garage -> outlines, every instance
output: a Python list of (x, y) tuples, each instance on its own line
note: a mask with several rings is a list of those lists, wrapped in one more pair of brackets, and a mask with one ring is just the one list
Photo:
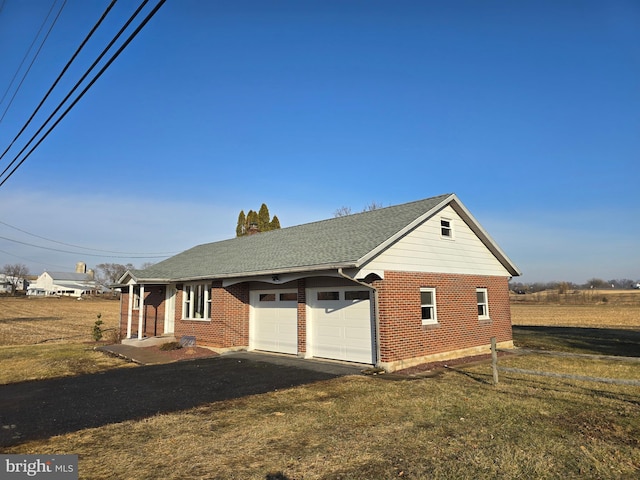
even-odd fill
[(297, 354), (298, 347), (297, 336), (297, 290), (263, 290), (250, 292), (252, 312), (250, 326), (251, 349), (281, 353)]
[(373, 320), (371, 300), (371, 291), (363, 288), (342, 287), (310, 289), (307, 298), (311, 311), (312, 322), (311, 346), (312, 356), (317, 357), (370, 364), (375, 363), (374, 352)]

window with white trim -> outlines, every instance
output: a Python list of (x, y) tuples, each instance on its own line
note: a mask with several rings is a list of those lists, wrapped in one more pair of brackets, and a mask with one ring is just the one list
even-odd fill
[(437, 324), (436, 293), (436, 288), (420, 288), (421, 308), (421, 317), (423, 325)]
[(140, 308), (140, 292), (139, 288), (134, 287), (133, 292), (133, 296), (132, 309), (135, 310), (139, 310)]
[(183, 318), (193, 320), (206, 320), (210, 319), (211, 311), (210, 284), (201, 283), (199, 284), (189, 284), (184, 286), (183, 297)]
[(452, 239), (454, 238), (453, 233), (454, 235), (453, 228), (453, 223), (452, 219), (446, 218), (440, 218), (441, 238)]
[(478, 317), (481, 320), (485, 320), (490, 319), (489, 315), (488, 302), (488, 294), (486, 288), (476, 288), (477, 301)]

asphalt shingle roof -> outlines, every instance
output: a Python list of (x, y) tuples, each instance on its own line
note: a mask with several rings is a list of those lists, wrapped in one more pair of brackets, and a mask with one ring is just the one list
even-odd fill
[(446, 199), (450, 193), (422, 200), (375, 210), (227, 240), (199, 245), (156, 264), (144, 270), (131, 271), (138, 280), (150, 279), (181, 280), (201, 278), (220, 278), (328, 266), (352, 266), (360, 259)]

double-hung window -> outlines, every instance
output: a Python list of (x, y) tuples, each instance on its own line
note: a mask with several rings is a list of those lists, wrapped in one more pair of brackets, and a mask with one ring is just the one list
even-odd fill
[(140, 292), (139, 287), (137, 290), (134, 286), (133, 295), (133, 303), (132, 307), (135, 311), (140, 309)]
[(183, 319), (210, 319), (211, 313), (211, 301), (209, 284), (191, 284), (185, 285), (183, 295)]
[(421, 317), (423, 325), (428, 325), (437, 324), (436, 296), (436, 292), (435, 288), (420, 288), (421, 308)]
[(488, 300), (488, 294), (486, 288), (476, 288), (478, 316), (479, 320), (486, 320), (490, 319), (489, 315)]
[(440, 218), (440, 226), (441, 238), (450, 239), (452, 240), (454, 238), (453, 223), (452, 219), (446, 218)]

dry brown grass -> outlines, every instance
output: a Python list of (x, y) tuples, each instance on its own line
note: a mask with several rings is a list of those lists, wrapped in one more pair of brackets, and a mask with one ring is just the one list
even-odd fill
[(640, 328), (640, 306), (603, 304), (591, 305), (560, 305), (525, 303), (516, 303), (511, 305), (512, 325), (547, 326), (567, 326), (601, 328), (629, 328), (636, 329)]
[[(207, 404), (192, 409), (88, 429), (9, 447), (3, 453), (78, 453), (80, 478), (103, 479), (298, 479), (375, 479), (408, 478), (417, 479), (570, 478), (637, 479), (640, 472), (640, 402), (636, 386), (600, 384), (515, 374), (501, 374), (499, 386), (491, 385), (491, 367), (485, 364), (451, 369), (432, 379), (393, 381), (378, 377), (347, 377), (264, 394)], [(0, 330), (11, 339), (25, 338), (25, 330), (6, 331), (21, 322), (35, 330), (35, 338), (42, 338), (57, 321), (69, 339), (75, 327), (89, 334), (97, 313), (93, 304), (49, 298), (43, 306), (68, 304), (69, 312), (62, 314), (60, 309), (26, 313), (22, 303), (8, 317), (0, 302)], [(527, 355), (501, 358), (501, 365), (589, 376), (640, 379), (640, 363)], [(514, 305), (514, 321), (562, 322), (571, 326), (584, 325), (588, 316), (603, 325), (634, 327), (634, 314), (617, 312), (614, 305), (589, 305), (582, 309), (564, 310), (565, 305)], [(49, 360), (70, 361), (60, 369), (94, 368), (84, 362), (95, 354), (81, 344), (66, 343), (0, 348), (2, 368), (29, 357), (41, 365), (43, 378), (53, 373), (44, 371)], [(34, 366), (26, 362), (17, 369), (24, 373)], [(107, 326), (107, 310), (100, 309)], [(117, 324), (117, 301), (113, 318)]]
[(0, 385), (16, 382), (45, 379), (57, 377), (94, 373), (114, 368), (133, 366), (135, 364), (125, 362), (121, 359), (108, 356), (100, 352), (95, 351), (92, 344), (82, 343), (55, 343), (47, 344), (20, 346), (0, 346)]
[[(102, 329), (113, 329), (118, 326), (119, 318), (119, 301), (114, 299), (90, 298), (79, 300), (67, 297), (58, 298), (50, 297), (44, 298), (10, 297), (2, 296), (0, 300), (0, 345), (17, 345), (34, 344), (53, 341), (60, 342), (84, 342), (92, 340), (91, 331), (99, 313), (103, 322)], [(110, 334), (105, 331), (105, 337)]]
[[(81, 478), (104, 479), (172, 479), (195, 478), (220, 479), (388, 479), (393, 478), (436, 479), (596, 478), (603, 479), (637, 478), (640, 467), (640, 408), (636, 387), (593, 384), (504, 374), (498, 387), (490, 384), (491, 373), (486, 364), (449, 371), (437, 378), (409, 381), (393, 381), (368, 377), (347, 377), (265, 394), (205, 405), (189, 410), (90, 429), (11, 447), (7, 453), (77, 453)], [(617, 376), (640, 379), (640, 365), (609, 362), (588, 363), (573, 359), (552, 366), (567, 371), (596, 376), (612, 371)], [(550, 358), (530, 356), (502, 360), (506, 367), (546, 368)]]
[(513, 325), (544, 326), (586, 327), (595, 328), (623, 328), (640, 329), (640, 290), (586, 290), (560, 294), (554, 291), (549, 291), (523, 295), (511, 295), (511, 312)]

